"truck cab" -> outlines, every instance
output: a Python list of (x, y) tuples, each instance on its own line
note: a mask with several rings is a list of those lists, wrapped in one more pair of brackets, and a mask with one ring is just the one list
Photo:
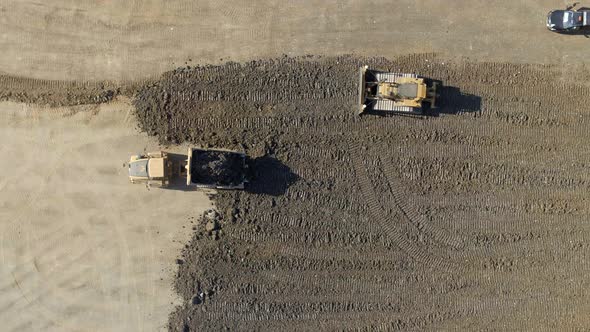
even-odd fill
[(166, 152), (160, 151), (141, 155), (137, 155), (131, 156), (128, 166), (129, 178), (131, 183), (146, 183), (146, 185), (156, 185), (164, 187), (168, 185), (172, 171), (172, 162), (170, 161)]

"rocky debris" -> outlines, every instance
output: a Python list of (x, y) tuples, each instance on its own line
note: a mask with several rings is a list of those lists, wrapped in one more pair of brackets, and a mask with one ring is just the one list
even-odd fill
[[(203, 302), (204, 298), (204, 293), (199, 293), (201, 294), (194, 295), (192, 299), (191, 300), (191, 304), (196, 305), (201, 304)], [(187, 317), (188, 320), (191, 317)]]
[(204, 215), (205, 227), (205, 231), (210, 235), (216, 240), (218, 239), (221, 234), (221, 224), (220, 226), (221, 217), (217, 211), (211, 209), (206, 211)]
[(243, 180), (244, 174), (243, 159), (241, 155), (232, 152), (214, 151), (211, 150), (207, 151), (195, 151), (190, 165), (192, 177), (191, 180), (195, 183), (223, 185), (224, 186), (231, 186), (240, 184)]
[(204, 215), (206, 219), (210, 221), (212, 220), (216, 221), (221, 219), (221, 217), (217, 210), (213, 209), (208, 209), (210, 210), (205, 211)]
[(217, 230), (219, 228), (219, 224), (215, 221), (207, 221), (206, 226), (205, 224), (205, 229), (207, 232), (211, 232)]

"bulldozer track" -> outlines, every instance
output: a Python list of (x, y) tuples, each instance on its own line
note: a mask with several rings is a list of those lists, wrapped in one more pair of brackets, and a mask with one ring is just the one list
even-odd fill
[(419, 229), (429, 234), (435, 238), (435, 241), (440, 242), (455, 249), (461, 249), (463, 246), (462, 240), (446, 233), (442, 230), (431, 226), (430, 222), (424, 218), (421, 214), (417, 212), (413, 205), (406, 203), (404, 198), (406, 196), (402, 190), (403, 187), (395, 180), (395, 175), (392, 167), (384, 167), (384, 175), (389, 183), (389, 187), (395, 202), (406, 218)]
[(361, 147), (352, 143), (350, 148), (352, 160), (361, 194), (367, 205), (371, 214), (373, 220), (377, 221), (386, 234), (396, 241), (396, 243), (403, 251), (407, 252), (410, 256), (424, 264), (433, 268), (442, 268), (448, 270), (455, 267), (446, 262), (441, 258), (430, 257), (426, 252), (410, 242), (397, 231), (392, 223), (384, 217), (385, 213), (381, 205), (376, 198), (374, 191), (369, 179), (366, 174), (360, 158)]

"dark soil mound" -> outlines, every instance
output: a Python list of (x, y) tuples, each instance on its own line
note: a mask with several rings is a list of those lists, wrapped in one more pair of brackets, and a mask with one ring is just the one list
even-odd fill
[(191, 165), (192, 183), (213, 184), (227, 186), (238, 185), (244, 180), (244, 165), (243, 158), (240, 154), (217, 151), (207, 151), (205, 152), (195, 152), (191, 161)]

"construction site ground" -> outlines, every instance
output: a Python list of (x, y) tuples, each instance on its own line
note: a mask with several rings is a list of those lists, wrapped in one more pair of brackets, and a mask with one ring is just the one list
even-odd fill
[[(1, 144), (0, 215), (0, 318), (4, 330), (88, 331), (169, 330), (173, 331), (234, 330), (529, 330), (582, 329), (589, 325), (588, 263), (590, 162), (589, 137), (588, 39), (583, 36), (560, 36), (544, 28), (546, 11), (565, 6), (554, 1), (460, 1), (445, 3), (434, 1), (312, 2), (257, 1), (253, 3), (135, 1), (113, 3), (111, 8), (92, 2), (55, 1), (50, 4), (15, 1), (0, 1), (0, 38), (4, 46), (0, 59), (0, 129)], [(246, 190), (217, 192), (212, 201), (201, 191), (151, 189), (127, 183), (125, 163), (131, 154), (159, 149), (162, 144), (167, 151), (184, 153), (191, 145), (243, 150), (250, 154), (251, 181)], [(442, 81), (439, 110), (426, 117), (356, 116), (358, 67), (365, 64), (378, 69), (414, 73)], [(202, 215), (213, 203), (218, 213)]]
[(176, 191), (155, 192), (128, 184), (126, 162), (130, 155), (158, 149), (157, 142), (136, 131), (129, 102), (119, 101), (109, 104), (73, 107), (47, 108), (7, 102), (0, 103), (0, 136), (2, 140), (0, 167), (3, 173), (0, 183), (1, 194), (0, 255), (1, 259), (0, 316), (3, 331), (132, 331), (165, 329), (167, 312), (174, 308), (173, 302), (178, 303), (170, 286), (175, 269), (174, 258), (190, 238), (194, 218), (211, 206), (204, 193)]

